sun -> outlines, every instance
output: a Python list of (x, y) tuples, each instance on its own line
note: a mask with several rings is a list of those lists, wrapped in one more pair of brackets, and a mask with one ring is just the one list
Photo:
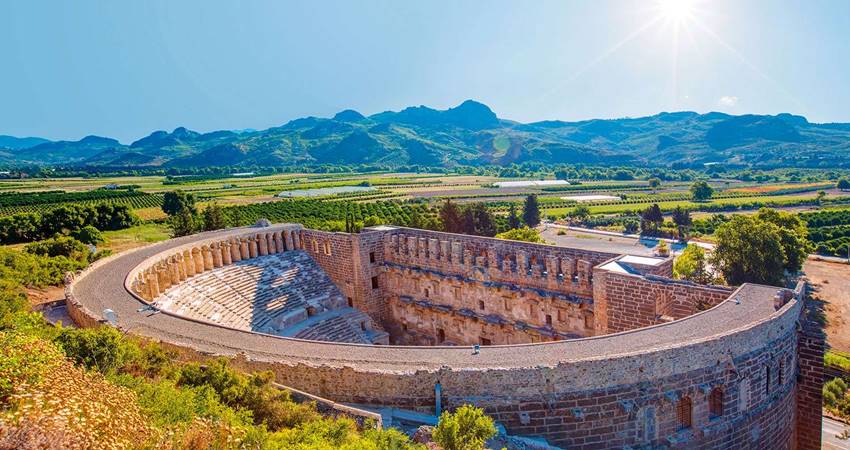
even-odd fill
[(687, 20), (693, 16), (694, 10), (694, 0), (659, 0), (657, 3), (657, 8), (661, 17), (670, 23), (679, 24)]

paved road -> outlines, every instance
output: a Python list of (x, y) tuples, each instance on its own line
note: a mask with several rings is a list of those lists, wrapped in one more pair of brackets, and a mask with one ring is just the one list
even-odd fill
[(822, 449), (827, 450), (846, 450), (850, 449), (850, 440), (846, 439), (841, 439), (837, 437), (850, 427), (840, 422), (825, 417), (823, 418), (822, 435)]

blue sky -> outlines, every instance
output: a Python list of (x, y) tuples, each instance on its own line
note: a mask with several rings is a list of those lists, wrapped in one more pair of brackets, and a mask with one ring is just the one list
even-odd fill
[(270, 127), (306, 115), (329, 116), (347, 107), (368, 114), (422, 104), (445, 109), (471, 97), (487, 104), (501, 117), (522, 121), (633, 117), (675, 110), (802, 114), (817, 122), (850, 121), (850, 0), (687, 0), (686, 9), (662, 0), (513, 1), (243, 1), (6, 1), (0, 3), (0, 134), (45, 136), (54, 139), (77, 139), (90, 133), (115, 137), (126, 143), (156, 130), (185, 126), (199, 131)]

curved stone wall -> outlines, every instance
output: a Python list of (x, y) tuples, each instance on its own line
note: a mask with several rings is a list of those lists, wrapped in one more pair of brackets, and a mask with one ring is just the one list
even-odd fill
[[(85, 311), (101, 311), (106, 304), (118, 312), (120, 327), (208, 353), (238, 356), (245, 368), (272, 369), (283, 384), (339, 402), (401, 407), (431, 411), (471, 402), (483, 407), (513, 433), (543, 437), (555, 445), (571, 448), (613, 448), (655, 446), (679, 448), (793, 448), (796, 443), (799, 401), (797, 395), (801, 362), (798, 323), (803, 309), (802, 286), (795, 291), (746, 284), (709, 309), (682, 319), (614, 334), (549, 343), (482, 347), (477, 354), (468, 347), (415, 347), (358, 345), (297, 340), (219, 328), (170, 316), (134, 314), (139, 301), (127, 291), (120, 293), (114, 275), (127, 274), (126, 287), (149, 296), (157, 288), (181, 277), (181, 263), (187, 277), (190, 264), (195, 270), (215, 267), (214, 243), (247, 244), (247, 255), (251, 255), (252, 242), (279, 242), (296, 241), (301, 226), (287, 225), (270, 228), (230, 230), (170, 241), (111, 259), (76, 278), (68, 292)], [(261, 243), (253, 250), (260, 255)]]

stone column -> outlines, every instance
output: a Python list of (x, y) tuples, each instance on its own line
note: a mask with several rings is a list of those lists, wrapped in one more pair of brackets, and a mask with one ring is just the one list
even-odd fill
[(179, 282), (186, 280), (187, 276), (185, 269), (185, 265), (183, 261), (183, 257), (181, 253), (178, 253), (174, 256), (177, 266)]
[(240, 248), (241, 260), (246, 260), (251, 258), (249, 250), (249, 246), (247, 238), (241, 237), (240, 239), (239, 237), (240, 244)]
[(236, 238), (231, 238), (229, 242), (230, 242), (230, 247), (231, 259), (232, 263), (235, 263), (241, 261), (241, 250), (240, 252), (241, 246), (239, 240)]
[(286, 250), (285, 249), (283, 245), (283, 242), (280, 231), (274, 233), (273, 237), (275, 244), (277, 254), (278, 253), (282, 253)]
[(567, 257), (561, 259), (561, 270), (564, 276), (567, 281), (572, 282), (576, 274), (576, 270), (575, 259)]
[(201, 253), (201, 249), (197, 247), (194, 247), (191, 249), (192, 257), (195, 267), (195, 274), (200, 274), (204, 272), (204, 264), (203, 257)]
[(589, 261), (583, 260), (579, 260), (577, 264), (578, 269), (578, 273), (579, 285), (584, 288), (589, 288), (591, 285), (592, 269), (592, 265)]
[(293, 241), (294, 249), (303, 249), (301, 241), (300, 236), (297, 232), (293, 231), (292, 235)]
[(249, 257), (253, 259), (257, 257), (258, 255), (258, 248), (257, 241), (256, 237), (249, 237), (248, 240)]
[(221, 244), (221, 252), (222, 264), (226, 266), (232, 264), (232, 260), (231, 243), (230, 241), (223, 241)]
[(223, 263), (221, 253), (221, 248), (219, 242), (214, 242), (216, 243), (211, 244), (211, 251), (212, 255), (213, 265), (216, 268), (222, 267)]
[(171, 285), (167, 270), (165, 268), (158, 264), (156, 270), (157, 278), (160, 290), (161, 293), (166, 291)]
[(148, 300), (152, 300), (159, 296), (160, 292), (159, 287), (158, 278), (155, 272), (154, 272), (149, 268), (145, 270), (145, 275), (146, 283), (148, 291)]
[(258, 246), (258, 256), (267, 256), (269, 253), (268, 242), (265, 234), (257, 234), (256, 238)]
[(410, 260), (417, 258), (418, 253), (417, 252), (417, 238), (414, 236), (407, 236), (407, 255)]
[(417, 245), (418, 259), (423, 260), (427, 258), (427, 238), (419, 237), (417, 240)]
[(288, 230), (284, 230), (283, 232), (284, 242), (287, 250), (295, 250), (293, 236), (292, 237), (292, 232)]
[(453, 241), (451, 243), (451, 263), (454, 265), (458, 265), (462, 263), (462, 257), (463, 257), (462, 253), (463, 251), (461, 242)]
[(192, 255), (190, 250), (187, 249), (183, 251), (183, 258), (184, 271), (187, 278), (193, 277), (195, 274), (195, 265), (193, 260)]
[(450, 246), (449, 241), (441, 240), (439, 244), (440, 246), (440, 259), (444, 262), (450, 262), (450, 250), (449, 252)]
[(525, 278), (528, 274), (528, 253), (522, 250), (516, 252), (517, 266), (517, 270), (519, 278)]
[(204, 245), (201, 250), (203, 261), (204, 271), (212, 270), (214, 267), (212, 255), (212, 252), (208, 246)]
[(438, 248), (439, 240), (432, 238), (428, 238), (428, 251), (430, 260), (435, 261), (438, 259)]

